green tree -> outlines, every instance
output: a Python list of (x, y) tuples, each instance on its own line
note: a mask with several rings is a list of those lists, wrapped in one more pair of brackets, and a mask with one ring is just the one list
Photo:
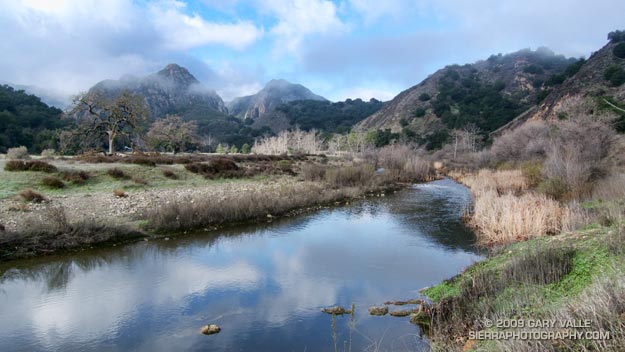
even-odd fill
[(241, 148), (241, 153), (244, 154), (249, 154), (250, 152), (250, 147), (246, 142)]
[(219, 143), (216, 149), (216, 153), (221, 154), (225, 154), (226, 152), (226, 151), (223, 146)]
[(149, 143), (155, 148), (165, 148), (172, 151), (174, 154), (190, 147), (198, 142), (199, 138), (197, 135), (197, 124), (193, 121), (183, 121), (181, 117), (176, 115), (169, 115), (164, 119), (158, 120), (153, 123), (147, 135)]
[(622, 43), (617, 44), (613, 49), (613, 54), (617, 57), (623, 59), (625, 59), (625, 43), (622, 42)]
[(238, 149), (237, 147), (233, 145), (230, 149), (229, 152), (230, 154), (234, 154), (238, 153)]
[(133, 134), (147, 118), (148, 110), (143, 97), (126, 91), (113, 98), (109, 98), (98, 92), (93, 92), (80, 95), (74, 99), (74, 105), (70, 113), (72, 115), (84, 118), (81, 124), (81, 129), (87, 138), (99, 138), (103, 135), (106, 135), (108, 142), (108, 154), (114, 154), (115, 150), (115, 139), (121, 136), (129, 136)]

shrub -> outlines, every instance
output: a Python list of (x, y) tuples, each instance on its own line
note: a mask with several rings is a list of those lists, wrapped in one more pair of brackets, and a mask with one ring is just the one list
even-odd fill
[(147, 185), (149, 184), (147, 180), (138, 176), (134, 176), (133, 175), (132, 180), (135, 184), (143, 185)]
[(153, 167), (156, 166), (156, 162), (155, 158), (151, 158), (146, 156), (138, 156), (136, 157), (130, 157), (129, 159), (130, 163), (140, 165)]
[(169, 179), (176, 180), (178, 179), (178, 175), (172, 171), (170, 170), (163, 170), (163, 176)]
[(537, 161), (528, 161), (521, 163), (520, 168), (523, 175), (527, 181), (528, 186), (532, 188), (537, 186), (541, 182), (542, 178), (542, 163)]
[(44, 196), (37, 192), (31, 189), (26, 189), (18, 193), (24, 200), (29, 202), (40, 203), (46, 200)]
[(125, 172), (120, 169), (116, 168), (112, 168), (107, 171), (107, 174), (112, 177), (116, 179), (128, 179), (129, 177)]
[(340, 167), (328, 168), (325, 173), (324, 180), (334, 188), (347, 187), (356, 187), (371, 184), (375, 175), (375, 170), (374, 165), (366, 164)]
[(608, 67), (607, 67), (604, 73), (604, 78), (608, 81), (609, 81), (612, 86), (616, 87), (622, 85), (625, 81), (625, 70), (621, 67), (617, 65), (612, 65)]
[(421, 93), (423, 94), (420, 94), (418, 98), (420, 101), (424, 101), (424, 102), (429, 100), (431, 99), (430, 95), (426, 93)]
[(84, 171), (64, 171), (62, 174), (63, 181), (64, 180), (78, 185), (83, 184), (90, 178), (90, 174), (88, 172)]
[(27, 161), (15, 160), (11, 160), (6, 163), (5, 168), (6, 171), (36, 171), (40, 172), (51, 173), (57, 171), (57, 169), (55, 166), (43, 161), (37, 160)]
[(540, 159), (544, 157), (548, 146), (549, 136), (549, 127), (544, 121), (532, 121), (502, 135), (495, 139), (491, 148), (491, 155), (494, 163), (499, 163), (509, 161), (526, 161)]
[(52, 188), (60, 189), (65, 187), (65, 183), (63, 183), (63, 181), (56, 177), (46, 177), (42, 179), (42, 184), (45, 186)]
[(625, 59), (625, 43), (618, 43), (613, 49), (613, 54), (617, 57), (623, 59)]
[(422, 117), (426, 115), (426, 109), (420, 107), (416, 109), (414, 113), (415, 117)]
[(324, 179), (327, 168), (325, 166), (316, 164), (304, 164), (301, 169), (301, 175), (304, 181), (320, 181)]
[(572, 248), (563, 248), (548, 246), (547, 247), (538, 249), (524, 251), (520, 254), (514, 257), (511, 261), (504, 269), (502, 273), (502, 279), (506, 282), (518, 282), (531, 285), (544, 285), (559, 281), (571, 271), (573, 259), (575, 252)]
[(546, 195), (553, 199), (558, 200), (563, 200), (568, 192), (568, 188), (566, 183), (560, 178), (551, 178), (540, 182), (537, 188), (538, 192)]
[(123, 198), (127, 197), (127, 196), (126, 192), (122, 189), (115, 189), (113, 192), (114, 196), (119, 198)]
[(404, 127), (408, 126), (409, 122), (404, 118), (401, 118), (399, 121), (400, 126), (403, 127)]
[(18, 147), (14, 148), (9, 148), (7, 152), (7, 158), (10, 159), (30, 159), (30, 157), (28, 153), (27, 148), (23, 146)]
[(57, 152), (53, 149), (45, 149), (41, 151), (41, 156), (45, 158), (52, 158), (56, 153)]
[(293, 169), (292, 171), (293, 163), (293, 162), (289, 160), (282, 160), (277, 162), (278, 169), (283, 172), (286, 173), (294, 174)]

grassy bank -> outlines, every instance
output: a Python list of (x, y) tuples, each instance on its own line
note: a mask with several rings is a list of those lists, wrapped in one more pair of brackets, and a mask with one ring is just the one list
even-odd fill
[[(489, 247), (492, 251), (486, 260), (472, 266), (459, 275), (423, 291), (433, 301), (429, 308), (429, 330), (434, 350), (493, 351), (595, 351), (599, 350), (620, 351), (625, 344), (625, 243), (624, 200), (622, 191), (624, 175), (617, 173), (594, 184), (594, 193), (584, 201), (565, 199), (556, 200), (537, 184), (527, 171), (513, 170), (482, 170), (473, 174), (451, 174), (455, 178), (469, 187), (474, 197), (474, 206), (466, 213), (466, 221), (475, 228), (480, 243)], [(610, 333), (610, 340), (574, 339), (524, 339), (505, 338), (475, 339), (475, 332), (553, 331), (558, 329), (496, 326), (498, 321), (529, 322), (539, 320), (554, 320), (558, 322), (590, 320), (590, 328), (560, 329), (574, 332), (601, 331)], [(495, 322), (493, 327), (486, 322)]]
[[(34, 171), (27, 163), (16, 162), (2, 171), (10, 177), (3, 187), (8, 197), (0, 199), (1, 211), (11, 219), (3, 218), (0, 228), (0, 244), (4, 248), (0, 255), (0, 260), (7, 260), (93, 246), (102, 243), (117, 243), (148, 236), (159, 236), (218, 227), (238, 223), (270, 220), (275, 217), (285, 216), (398, 188), (402, 182), (427, 180), (433, 177), (429, 163), (413, 157), (405, 162), (395, 162), (398, 171), (387, 166), (391, 157), (397, 158), (396, 154), (388, 151), (369, 160), (357, 159), (330, 159), (323, 156), (242, 156), (180, 156), (181, 160), (171, 157), (156, 156), (125, 159), (90, 156), (87, 161), (71, 160), (50, 161), (46, 171)], [(389, 168), (382, 173), (375, 171), (381, 164)]]
[[(485, 260), (472, 266), (457, 277), (425, 290), (424, 294), (432, 300), (430, 333), (435, 350), (524, 351), (599, 351), (620, 351), (625, 344), (625, 260), (625, 231), (622, 225), (605, 226), (595, 225), (582, 230), (549, 237), (543, 237), (502, 247)], [(611, 338), (607, 340), (523, 340), (507, 339), (474, 341), (469, 339), (471, 331), (533, 330), (526, 327), (515, 329), (492, 326), (487, 328), (486, 320), (496, 322), (502, 319), (522, 321), (553, 319), (557, 321), (590, 320), (590, 328), (572, 329), (582, 331), (608, 331)], [(546, 332), (550, 329), (533, 329)]]

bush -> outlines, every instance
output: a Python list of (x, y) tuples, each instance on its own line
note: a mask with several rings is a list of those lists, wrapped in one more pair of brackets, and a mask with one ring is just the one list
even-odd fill
[(527, 161), (520, 164), (520, 169), (523, 175), (527, 181), (528, 186), (532, 188), (536, 187), (542, 180), (542, 163), (537, 161)]
[(127, 195), (123, 189), (115, 189), (113, 192), (114, 196), (119, 198), (123, 198), (127, 197)]
[(537, 188), (538, 192), (546, 195), (553, 199), (558, 200), (563, 200), (569, 191), (566, 183), (560, 178), (550, 178), (539, 183)]
[(612, 65), (607, 68), (606, 69), (604, 73), (604, 78), (608, 81), (609, 81), (612, 86), (617, 87), (625, 83), (625, 70), (621, 67), (617, 65)]
[(170, 170), (163, 170), (163, 176), (169, 179), (176, 180), (178, 179), (178, 175), (172, 171)]
[(14, 148), (9, 148), (7, 152), (7, 158), (10, 159), (30, 159), (30, 157), (28, 153), (27, 148), (23, 146), (18, 147)]
[(56, 153), (57, 152), (53, 149), (45, 149), (41, 151), (41, 156), (45, 158), (52, 158)]
[(65, 181), (73, 183), (78, 185), (83, 184), (90, 178), (90, 174), (88, 172), (84, 171), (66, 171), (62, 173), (62, 177)]
[(419, 98), (420, 101), (424, 101), (424, 102), (429, 100), (431, 99), (430, 95), (426, 93), (421, 93), (423, 94), (420, 94), (418, 98)]
[(623, 59), (625, 59), (625, 43), (618, 43), (613, 49), (613, 54), (617, 57)]
[(55, 166), (43, 161), (36, 160), (28, 161), (15, 160), (11, 160), (6, 163), (5, 168), (6, 171), (36, 171), (40, 172), (51, 173), (57, 171), (57, 169)]
[(324, 176), (324, 181), (331, 185), (333, 188), (348, 187), (354, 187), (367, 185), (371, 184), (375, 175), (375, 169), (373, 165), (369, 164), (362, 164), (358, 165), (348, 166), (329, 168), (327, 169)]
[(524, 251), (519, 255), (514, 257), (508, 265), (504, 269), (502, 275), (503, 282), (518, 282), (530, 285), (544, 285), (559, 281), (571, 271), (573, 264), (573, 258), (576, 252), (571, 248), (559, 248), (550, 246), (541, 249)]
[(63, 181), (56, 177), (46, 177), (42, 179), (42, 184), (45, 186), (52, 188), (60, 189), (65, 187), (65, 183)]
[(40, 203), (46, 200), (46, 198), (42, 195), (40, 193), (36, 192), (31, 189), (27, 189), (20, 192), (19, 193), (19, 194), (24, 200), (29, 202)]
[(107, 171), (107, 174), (112, 177), (116, 179), (128, 179), (129, 177), (125, 172), (120, 169), (116, 168), (112, 168)]
[(417, 117), (422, 117), (426, 115), (426, 109), (420, 107), (416, 109), (414, 114), (416, 118)]
[(544, 158), (548, 146), (549, 136), (549, 127), (544, 121), (532, 121), (500, 136), (494, 140), (491, 150), (492, 161), (496, 164), (508, 161), (516, 162), (517, 161), (529, 161)]
[(301, 169), (301, 175), (304, 181), (320, 181), (324, 179), (326, 171), (326, 167), (321, 165), (315, 164), (304, 164)]
[(147, 185), (149, 184), (147, 180), (138, 176), (134, 176), (133, 175), (132, 180), (135, 184), (143, 185)]

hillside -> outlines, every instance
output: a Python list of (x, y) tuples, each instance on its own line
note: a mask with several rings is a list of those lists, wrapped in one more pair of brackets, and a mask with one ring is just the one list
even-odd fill
[(454, 129), (462, 128), (469, 124), (475, 125), (485, 134), (503, 126), (524, 111), (536, 104), (566, 73), (568, 68), (578, 66), (578, 60), (568, 59), (545, 48), (540, 48), (535, 51), (528, 49), (505, 55), (493, 55), (486, 60), (464, 65), (451, 65), (439, 70), (417, 85), (402, 92), (379, 111), (358, 124), (357, 128), (361, 130), (380, 129), (390, 129), (394, 132), (403, 132), (409, 136), (414, 135), (419, 136), (419, 142), (430, 144), (438, 144), (445, 136), (435, 136), (436, 141), (427, 139), (435, 134)]
[(231, 114), (242, 119), (250, 119), (255, 120), (263, 117), (272, 112), (278, 106), (284, 103), (300, 100), (309, 100), (326, 101), (326, 99), (313, 93), (307, 88), (299, 84), (294, 84), (282, 79), (278, 80), (272, 80), (266, 84), (264, 88), (257, 93), (253, 95), (237, 98), (228, 104), (228, 109)]
[(68, 121), (61, 119), (62, 111), (56, 108), (50, 107), (44, 103), (36, 96), (27, 94), (22, 90), (18, 90), (6, 85), (0, 85), (0, 152), (4, 153), (9, 148), (21, 146), (25, 146), (32, 152), (37, 153), (44, 149), (50, 148), (57, 149), (57, 130), (68, 125)]
[(272, 131), (277, 132), (287, 129), (298, 127), (304, 130), (310, 130), (315, 129), (329, 133), (344, 133), (349, 132), (354, 125), (382, 108), (384, 103), (375, 99), (366, 102), (360, 99), (347, 99), (346, 101), (333, 103), (328, 101), (312, 100), (298, 100), (282, 104), (278, 106), (271, 112), (262, 116), (255, 120), (253, 126), (258, 128), (269, 127)]

